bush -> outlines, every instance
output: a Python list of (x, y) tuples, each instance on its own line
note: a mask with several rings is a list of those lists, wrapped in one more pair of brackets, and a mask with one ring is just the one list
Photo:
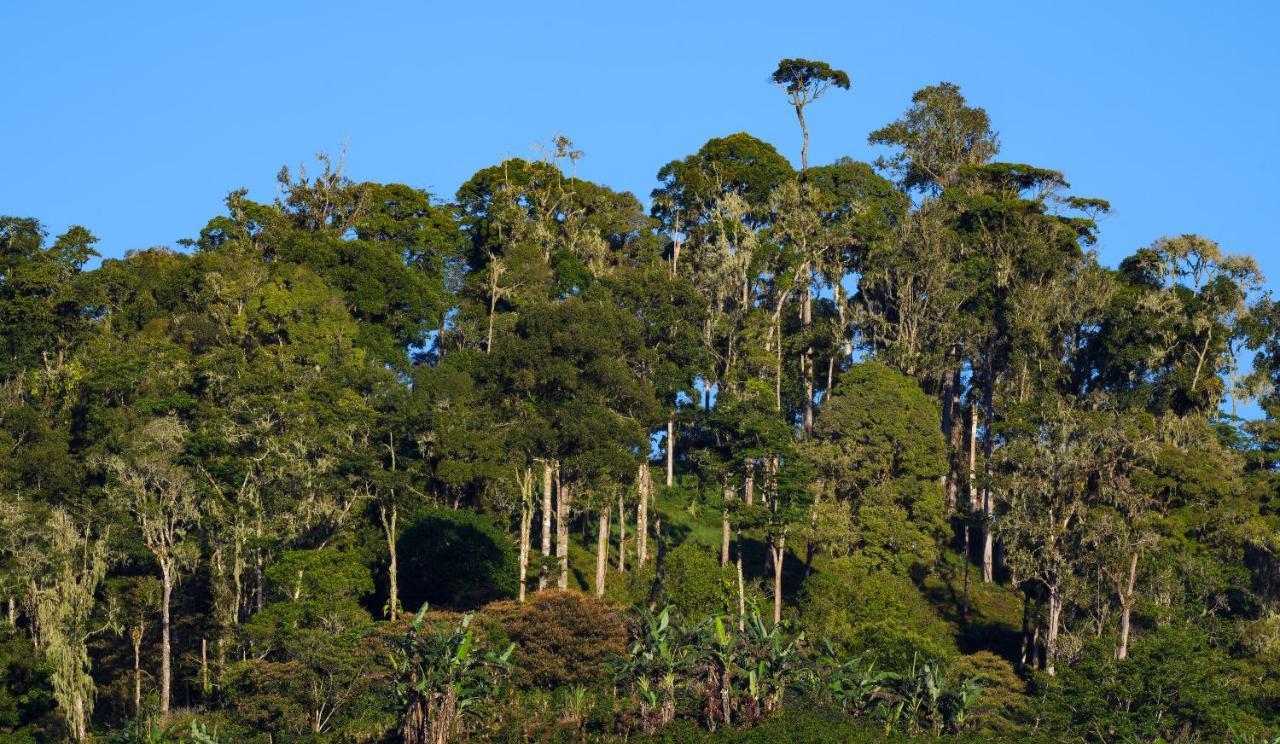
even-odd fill
[(802, 586), (799, 598), (800, 625), (812, 640), (826, 639), (846, 655), (854, 655), (867, 652), (880, 668), (906, 669), (917, 654), (922, 658), (936, 657), (949, 658), (956, 654), (956, 648), (948, 626), (941, 620), (910, 580), (898, 575), (866, 568), (853, 559), (845, 558), (830, 562), (825, 569), (810, 576)]
[(736, 604), (736, 575), (720, 565), (718, 558), (705, 548), (692, 541), (685, 541), (667, 554), (662, 579), (668, 603), (676, 608), (685, 617), (696, 619), (727, 612)]
[(507, 601), (494, 603), (481, 610), (486, 617), (500, 625), (507, 638), (517, 645), (514, 657), (516, 682), (519, 686), (552, 689), (568, 685), (594, 686), (607, 679), (606, 663), (625, 652), (628, 635), (622, 619), (609, 605), (591, 596), (573, 591), (544, 591), (532, 595), (526, 603)]
[(416, 608), (426, 601), (433, 607), (470, 608), (491, 601), (515, 596), (518, 588), (518, 550), (500, 528), (485, 516), (472, 511), (429, 508), (414, 513), (407, 521), (407, 527), (398, 539), (400, 601), (405, 608)]

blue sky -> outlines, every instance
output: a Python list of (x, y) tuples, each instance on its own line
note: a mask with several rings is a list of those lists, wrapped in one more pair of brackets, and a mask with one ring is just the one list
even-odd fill
[(780, 56), (819, 57), (849, 71), (854, 87), (817, 103), (810, 114), (815, 164), (843, 155), (872, 159), (865, 134), (901, 113), (915, 89), (944, 79), (958, 83), (972, 102), (987, 107), (1004, 145), (1002, 157), (1063, 170), (1079, 194), (1111, 199), (1117, 211), (1104, 225), (1102, 253), (1109, 263), (1161, 235), (1197, 231), (1260, 259), (1269, 276), (1280, 280), (1280, 256), (1273, 248), (1273, 176), (1280, 171), (1279, 14), (1276, 3), (1046, 3), (662, 2), (516, 3), (421, 2), (13, 3), (1, 12), (0, 78), (7, 100), (0, 130), (0, 212), (38, 217), (55, 232), (77, 222), (96, 232), (105, 256), (194, 236), (231, 188), (246, 187), (259, 199), (272, 198), (276, 171), (348, 142), (348, 174), (358, 179), (406, 182), (448, 197), (474, 171), (508, 156), (529, 156), (533, 143), (563, 131), (586, 153), (579, 175), (647, 196), (657, 168), (714, 136), (749, 130), (798, 161), (799, 137), (792, 112), (765, 79)]
[(357, 180), (402, 181), (448, 197), (473, 171), (509, 156), (530, 156), (533, 144), (563, 131), (586, 153), (578, 174), (646, 197), (661, 164), (692, 152), (710, 137), (746, 130), (798, 161), (800, 140), (793, 114), (766, 78), (779, 57), (821, 58), (851, 73), (852, 91), (834, 93), (811, 108), (812, 162), (876, 156), (865, 134), (900, 115), (916, 88), (948, 79), (989, 112), (1004, 144), (1001, 158), (1063, 170), (1079, 195), (1107, 197), (1116, 209), (1104, 225), (1101, 252), (1109, 264), (1162, 234), (1198, 232), (1259, 259), (1275, 287), (1280, 276), (1273, 226), (1274, 176), (1280, 169), (1279, 7), (1276, 3), (816, 2), (658, 2), (509, 3), (427, 2), (10, 3), (1, 11), (0, 82), (7, 98), (0, 129), (0, 213), (39, 217), (54, 233), (79, 222), (99, 236), (104, 256), (195, 236), (231, 188), (247, 187), (256, 198), (270, 200), (278, 169), (348, 145), (348, 173)]

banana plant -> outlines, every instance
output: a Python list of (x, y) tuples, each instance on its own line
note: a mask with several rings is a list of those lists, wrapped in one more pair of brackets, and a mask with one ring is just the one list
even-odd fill
[(402, 708), (401, 731), (406, 744), (445, 744), (455, 736), (463, 717), (480, 717), (486, 705), (493, 702), (512, 667), (513, 643), (500, 653), (489, 650), (477, 653), (471, 613), (465, 614), (454, 626), (442, 627), (424, 621), (429, 606), (425, 602), (414, 618), (408, 631), (397, 645), (391, 661), (395, 676), (394, 690)]
[(742, 656), (739, 664), (742, 668), (750, 670), (754, 680), (749, 687), (750, 705), (756, 716), (783, 710), (787, 688), (798, 682), (798, 672), (804, 663), (804, 632), (791, 636), (786, 623), (771, 624), (765, 621), (757, 607), (753, 607), (747, 619), (743, 633)]
[(630, 647), (627, 654), (615, 667), (615, 677), (622, 686), (628, 687), (638, 700), (642, 730), (650, 736), (660, 727), (675, 718), (676, 682), (680, 673), (689, 663), (688, 646), (682, 641), (683, 630), (673, 619), (671, 607), (664, 607), (656, 613), (640, 607), (636, 612), (638, 621), (635, 640)]

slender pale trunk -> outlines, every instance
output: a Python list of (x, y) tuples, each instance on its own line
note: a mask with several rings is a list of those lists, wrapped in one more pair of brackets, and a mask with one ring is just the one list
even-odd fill
[(1045, 671), (1051, 676), (1056, 675), (1056, 648), (1059, 632), (1062, 607), (1062, 600), (1059, 586), (1055, 583), (1049, 586), (1049, 596), (1048, 625), (1046, 637), (1045, 660)]
[(533, 515), (533, 476), (531, 468), (526, 467), (521, 484), (521, 510), (519, 532), (519, 576), (518, 601), (524, 602), (526, 598), (528, 575), (528, 566), (531, 549), (531, 531)]
[(141, 693), (142, 683), (141, 660), (141, 647), (145, 632), (145, 623), (140, 619), (138, 625), (132, 630), (131, 637), (133, 649), (133, 698), (135, 718), (141, 719)]
[(542, 590), (546, 588), (548, 580), (548, 568), (553, 549), (552, 544), (553, 476), (552, 462), (546, 459), (543, 463), (543, 468), (541, 549), (543, 560), (543, 564), (539, 574), (538, 590)]
[(973, 519), (978, 509), (978, 495), (976, 484), (977, 408), (971, 407), (969, 413), (970, 423), (968, 441), (968, 510), (964, 517), (963, 536), (964, 562), (964, 580), (962, 618), (967, 619), (969, 608), (969, 584), (972, 555), (971, 536)]
[(1123, 587), (1117, 586), (1121, 607), (1120, 630), (1120, 637), (1116, 653), (1117, 660), (1125, 660), (1127, 657), (1130, 633), (1131, 614), (1136, 583), (1137, 569), (1139, 557), (1138, 552), (1131, 552), (1127, 581)]
[[(814, 415), (814, 380), (815, 376), (813, 360), (812, 347), (807, 345), (804, 354), (803, 361), (805, 369), (806, 385), (806, 397), (802, 423), (803, 431), (807, 437), (812, 434)], [(812, 323), (812, 292), (810, 287), (811, 281), (806, 273), (806, 285), (804, 289), (804, 299), (802, 305), (801, 317), (802, 325), (807, 329)]]
[(730, 544), (731, 534), (729, 514), (729, 502), (733, 496), (733, 488), (726, 486), (723, 490), (722, 525), (721, 556), (721, 563), (722, 567), (727, 567), (729, 563), (730, 553)]
[(162, 647), (160, 693), (160, 713), (167, 713), (170, 708), (171, 668), (171, 614), (170, 610), (173, 584), (173, 570), (168, 560), (161, 560), (162, 582)]
[(674, 473), (675, 449), (676, 445), (675, 432), (675, 423), (674, 418), (669, 418), (667, 425), (666, 452), (666, 487), (673, 487)]
[(206, 697), (211, 690), (209, 678), (209, 671), (207, 649), (207, 639), (202, 637), (201, 640), (201, 669), (202, 691)]
[(959, 485), (958, 463), (957, 453), (959, 448), (957, 438), (956, 415), (958, 411), (960, 377), (958, 368), (956, 373), (944, 375), (942, 419), (942, 430), (949, 447), (948, 472), (943, 476), (948, 514), (954, 514), (957, 508)]
[(557, 587), (562, 590), (568, 589), (568, 574), (569, 530), (570, 494), (571, 488), (560, 482), (558, 466), (556, 478), (557, 483), (556, 526), (556, 553), (558, 565)]
[(646, 459), (640, 466), (638, 477), (638, 488), (636, 542), (637, 564), (643, 566), (648, 560), (648, 513), (651, 485), (648, 461)]
[(7, 619), (10, 626), (16, 627), (16, 603), (15, 598), (12, 594), (7, 597)]
[(745, 630), (745, 588), (743, 564), (742, 552), (739, 547), (736, 563), (736, 568), (738, 595), (738, 603), (739, 615), (738, 626), (740, 632)]
[(994, 579), (994, 536), (991, 528), (994, 509), (994, 497), (991, 484), (991, 466), (994, 444), (994, 426), (993, 403), (995, 380), (988, 361), (988, 374), (985, 383), (983, 407), (984, 415), (983, 447), (985, 482), (983, 486), (983, 528), (982, 577), (983, 583), (991, 583)]
[(486, 346), (485, 349), (486, 354), (491, 353), (494, 331), (494, 321), (496, 313), (496, 304), (498, 297), (498, 284), (499, 270), (492, 255), (490, 255), (490, 293), (487, 324)]
[(81, 693), (77, 692), (74, 697), (73, 707), (75, 722), (75, 737), (77, 742), (83, 742), (87, 740), (87, 725), (84, 701), (84, 697)]
[(782, 409), (781, 389), (782, 383), (782, 340), (782, 329), (780, 315), (775, 322), (776, 340), (775, 373), (775, 409), (780, 412)]
[(773, 553), (774, 575), (774, 607), (773, 620), (775, 625), (779, 624), (781, 620), (783, 593), (783, 563), (785, 556), (785, 546), (786, 536), (784, 532), (776, 537), (775, 544), (771, 548)]
[(796, 103), (795, 108), (796, 113), (802, 132), (803, 141), (802, 146), (802, 173), (807, 171), (808, 164), (807, 159), (807, 155), (809, 143), (809, 134), (803, 114), (803, 106)]
[(620, 489), (618, 496), (618, 515), (619, 537), (618, 564), (618, 571), (621, 573), (626, 571), (626, 537), (625, 533), (627, 520), (626, 516), (624, 496)]
[(610, 511), (610, 507), (606, 501), (601, 510), (598, 522), (595, 594), (599, 597), (604, 597), (608, 558)]
[(1023, 593), (1021, 644), (1019, 663), (1019, 671), (1026, 671), (1031, 660), (1031, 656), (1034, 651), (1034, 647), (1031, 642), (1031, 603), (1030, 592), (1024, 588)]
[(396, 544), (398, 512), (398, 505), (392, 504), (389, 510), (383, 505), (379, 505), (379, 515), (384, 531), (384, 535), (387, 542), (389, 560), (388, 571), (389, 590), (388, 611), (389, 619), (393, 622), (397, 621), (399, 607), (398, 588), (398, 552)]

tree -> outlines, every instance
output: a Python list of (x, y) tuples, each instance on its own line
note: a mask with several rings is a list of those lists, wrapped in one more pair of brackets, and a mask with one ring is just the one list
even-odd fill
[(809, 135), (804, 116), (805, 107), (820, 98), (833, 86), (847, 90), (850, 86), (850, 79), (846, 72), (831, 67), (828, 63), (797, 58), (782, 59), (771, 76), (772, 82), (782, 88), (786, 92), (789, 101), (794, 108), (803, 136), (801, 173), (808, 171), (808, 153)]
[(944, 82), (917, 90), (912, 97), (912, 106), (902, 118), (871, 133), (868, 138), (869, 143), (901, 148), (894, 156), (879, 159), (876, 165), (897, 175), (904, 190), (936, 194), (952, 185), (959, 170), (964, 167), (977, 165), (990, 161), (999, 151), (998, 136), (991, 128), (989, 117), (983, 108), (969, 107), (958, 86), (952, 83)]
[(170, 705), (172, 672), (171, 611), (173, 591), (181, 576), (181, 571), (196, 562), (198, 546), (192, 533), (202, 514), (202, 507), (189, 472), (178, 462), (188, 430), (172, 416), (151, 420), (140, 430), (134, 443), (125, 453), (107, 458), (104, 463), (112, 481), (112, 492), (118, 508), (131, 516), (144, 542), (158, 565), (161, 582), (161, 630), (162, 646), (160, 688), (160, 712), (168, 712)]
[(905, 575), (914, 568), (930, 565), (936, 558), (945, 523), (940, 478), (945, 471), (945, 444), (937, 427), (937, 407), (910, 378), (882, 364), (873, 362), (856, 365), (845, 371), (832, 396), (823, 404), (814, 429), (814, 438), (802, 449), (816, 474), (821, 492), (851, 513), (849, 549), (868, 566)]
[(43, 654), (51, 661), (54, 693), (73, 739), (79, 743), (87, 740), (96, 692), (87, 645), (90, 636), (106, 628), (94, 624), (100, 621), (97, 611), (96, 597), (99, 585), (107, 573), (110, 558), (107, 534), (96, 534), (88, 525), (82, 525), (64, 510), (54, 510), (50, 516), (47, 540), (47, 573), (37, 581), (36, 611), (41, 629)]

